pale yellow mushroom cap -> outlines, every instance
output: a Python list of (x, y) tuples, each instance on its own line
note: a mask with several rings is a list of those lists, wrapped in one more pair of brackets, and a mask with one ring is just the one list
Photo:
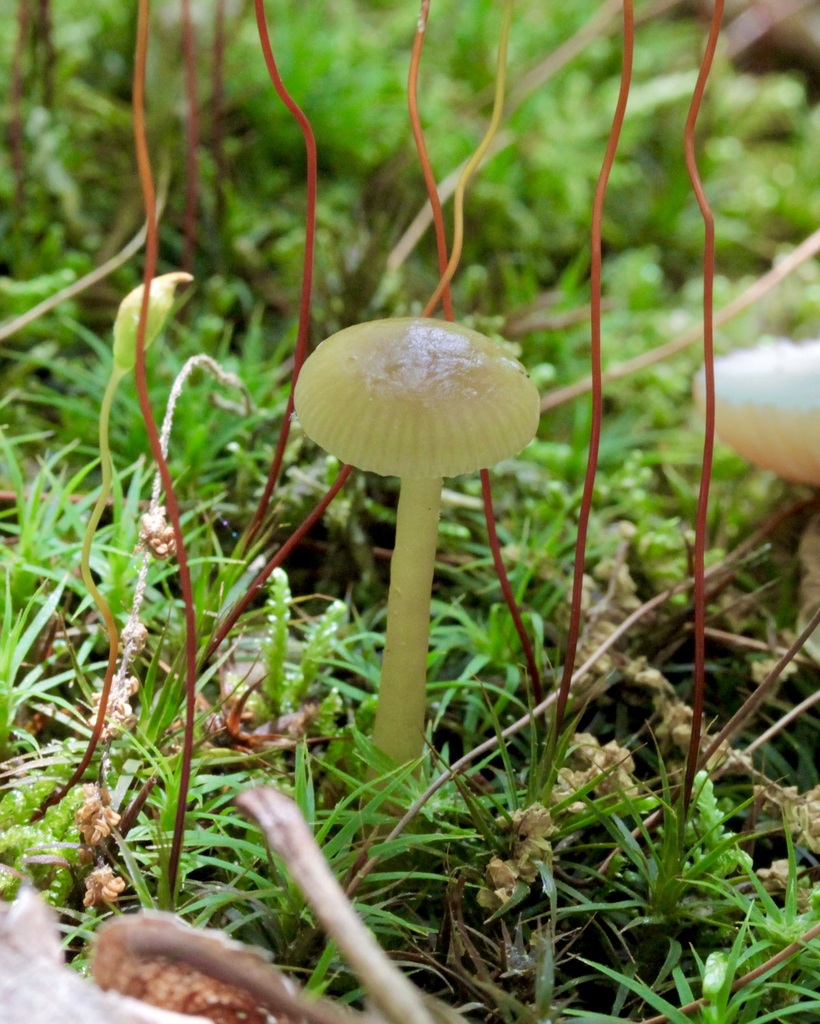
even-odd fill
[(295, 391), (295, 407), (301, 425), (309, 438), (345, 463), (383, 475), (419, 477), (445, 477), (487, 468), (518, 453), (534, 436), (539, 422), (539, 393), (522, 365), (493, 340), (467, 328), (436, 319), (394, 318), (352, 326), (324, 340), (303, 365)]
[[(789, 481), (820, 485), (820, 340), (806, 343), (779, 340), (753, 349), (739, 350), (715, 360), (716, 435), (751, 462)], [(704, 406), (704, 375), (702, 370), (694, 379), (694, 397), (700, 408)]]

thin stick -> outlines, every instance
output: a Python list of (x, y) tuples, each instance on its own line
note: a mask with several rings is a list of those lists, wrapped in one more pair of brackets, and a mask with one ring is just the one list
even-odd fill
[(594, 195), (591, 231), (591, 330), (590, 361), (592, 369), (592, 416), (586, 473), (577, 529), (571, 611), (564, 666), (556, 704), (554, 736), (558, 735), (562, 727), (572, 679), (580, 630), (587, 535), (595, 484), (601, 431), (603, 397), (601, 372), (602, 224), (605, 195), (625, 116), (631, 81), (634, 44), (634, 16), (632, 0), (624, 0), (623, 58), (620, 89), (604, 158)]
[[(447, 767), (426, 789), (396, 824), (383, 841), (388, 844), (398, 837), (418, 814), (423, 806), (447, 783), (460, 774), (475, 761), (496, 749), (502, 740), (509, 739), (547, 713), (556, 701), (558, 691), (553, 691), (538, 705), (496, 735), (483, 742)], [(614, 629), (573, 675), (572, 686), (577, 686), (587, 675), (604, 654), (639, 621), (653, 612), (673, 596), (691, 589), (691, 581), (686, 581), (657, 595), (639, 607)], [(346, 888), (347, 895), (352, 895), (364, 879), (377, 865), (381, 859), (380, 855), (373, 856), (364, 862), (365, 853), (360, 858), (364, 865), (355, 864), (351, 872), (351, 879)]]
[(715, 261), (715, 232), (714, 217), (708, 202), (698, 170), (695, 149), (695, 129), (719, 37), (725, 0), (715, 0), (711, 26), (685, 126), (684, 143), (686, 166), (704, 224), (703, 287), (703, 327), (705, 428), (693, 558), (694, 602), (694, 672), (692, 702), (692, 723), (682, 796), (684, 813), (688, 810), (699, 761), (706, 682), (705, 677), (705, 635), (706, 613), (705, 560), (708, 524), (708, 503), (713, 461), (715, 425), (714, 345), (714, 317), (713, 304)]
[(722, 744), (732, 739), (760, 706), (770, 693), (783, 671), (793, 659), (820, 624), (820, 608), (819, 606), (795, 640), (781, 656), (763, 681), (713, 739), (706, 751), (701, 754), (698, 761), (698, 768), (703, 767), (719, 749)]
[(244, 992), (275, 1015), (277, 1020), (313, 1024), (385, 1024), (381, 1018), (321, 999), (310, 1000), (293, 982), (260, 956), (258, 950), (227, 939), (222, 933), (188, 927), (170, 914), (143, 912), (111, 919), (100, 928), (91, 966), (93, 976), (101, 988), (109, 988), (121, 970), (121, 964), (130, 965), (134, 960), (159, 958), (187, 965), (200, 973)]
[(372, 1001), (392, 1024), (433, 1024), (433, 1019), (424, 1006), (421, 994), (393, 964), (356, 913), (328, 865), (297, 805), (290, 799), (271, 787), (255, 787), (240, 794), (235, 801), (240, 810), (254, 818), (263, 831), (270, 846), (284, 861), (291, 876), (327, 933), (335, 942), (368, 992)]
[[(443, 771), (420, 796), (384, 839), (386, 844), (397, 838), (436, 792), (476, 760), (493, 751), (501, 741), (515, 735), (548, 711), (557, 698), (554, 691), (538, 705), (502, 731), (500, 735), (492, 737), (464, 755)], [(572, 681), (573, 689), (581, 682), (605, 653), (639, 621), (652, 613), (672, 597), (692, 589), (692, 580), (677, 584), (647, 601), (620, 623), (575, 672)], [(806, 500), (779, 512), (729, 554), (721, 563), (710, 567), (705, 575), (711, 579), (719, 577), (729, 566), (744, 557), (768, 534), (790, 516), (797, 514), (814, 502)], [(377, 855), (365, 861), (365, 853), (351, 871), (351, 879), (346, 888), (349, 895), (355, 892), (363, 879), (376, 867), (381, 858)]]
[[(820, 606), (792, 644), (782, 655), (764, 680), (714, 738), (706, 750), (699, 754), (697, 770), (705, 768), (723, 744), (731, 740), (762, 703), (773, 687), (786, 667), (793, 659), (820, 623)], [(754, 534), (740, 545), (732, 554), (733, 561), (750, 549), (768, 533), (777, 528), (782, 522), (811, 505), (813, 500), (798, 503), (774, 515)], [(635, 839), (643, 832), (656, 826), (662, 819), (662, 811), (656, 810), (650, 814), (640, 827), (633, 829), (632, 834)], [(617, 848), (609, 853), (600, 870), (604, 873), (618, 852)], [(708, 569), (706, 575), (711, 576), (714, 570)]]
[[(127, 262), (143, 246), (146, 235), (146, 229), (144, 225), (133, 238), (125, 245), (121, 251), (81, 278), (45, 299), (24, 313), (0, 325), (0, 342), (26, 327), (64, 302), (68, 301), (105, 278)], [(158, 216), (164, 204), (164, 196), (157, 202)]]
[[(730, 989), (732, 993), (737, 992), (806, 948), (808, 944), (820, 935), (820, 924), (816, 924), (799, 938), (771, 957), (758, 967), (748, 972), (733, 982)], [(708, 1004), (708, 999), (701, 998), (679, 1008), (678, 1012), (689, 1016)], [(665, 1013), (651, 1018), (644, 1019), (640, 1024), (667, 1024), (669, 1017)]]
[[(707, 626), (706, 631), (707, 638), (723, 643), (738, 650), (749, 650), (771, 655), (780, 655), (787, 649), (780, 646), (774, 646), (768, 642), (759, 640), (729, 631)], [(794, 659), (796, 663), (815, 668), (817, 663), (811, 656), (798, 656)]]
[[(725, 54), (727, 59), (733, 62), (748, 49), (771, 34), (781, 22), (786, 20), (802, 10), (813, 5), (816, 0), (764, 0), (764, 2), (744, 6), (729, 25), (725, 34)], [(774, 39), (771, 44), (776, 45)]]
[(742, 752), (746, 755), (750, 755), (761, 746), (768, 742), (776, 735), (794, 721), (798, 720), (809, 710), (820, 701), (820, 688), (793, 707), (769, 728), (754, 739)]
[[(720, 328), (759, 300), (802, 265), (820, 252), (820, 227), (785, 257), (775, 264), (772, 268), (716, 313), (714, 317), (714, 328)], [(664, 344), (620, 364), (616, 364), (604, 371), (602, 380), (605, 385), (644, 370), (683, 351), (702, 337), (702, 324), (683, 332)], [(543, 397), (540, 405), (542, 413), (558, 407), (588, 392), (592, 387), (591, 377), (585, 377), (570, 385), (556, 389)]]

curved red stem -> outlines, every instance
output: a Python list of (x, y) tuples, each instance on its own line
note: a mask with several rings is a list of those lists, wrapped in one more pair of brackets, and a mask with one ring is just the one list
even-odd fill
[(173, 901), (182, 846), (193, 749), (197, 667), (196, 625), (192, 587), (177, 501), (169, 468), (161, 449), (160, 438), (154, 419), (147, 388), (145, 353), (145, 337), (151, 281), (155, 275), (158, 255), (158, 236), (156, 218), (156, 197), (147, 144), (144, 112), (145, 90), (145, 70), (147, 54), (150, 0), (139, 0), (133, 93), (133, 119), (135, 150), (146, 217), (146, 256), (143, 280), (144, 290), (137, 335), (135, 376), (138, 398), (152, 452), (163, 485), (167, 514), (174, 533), (180, 585), (183, 597), (185, 622), (186, 705), (184, 735), (174, 829), (168, 867), (169, 895)]
[(288, 556), (312, 527), (318, 522), (347, 479), (353, 467), (345, 464), (341, 469), (335, 481), (320, 501), (257, 575), (245, 594), (231, 609), (222, 621), (208, 645), (204, 656), (206, 661), (217, 650), (240, 616), (254, 599), (274, 569), (278, 567)]
[(620, 89), (603, 163), (596, 187), (593, 204), (591, 232), (591, 336), (590, 355), (592, 382), (592, 419), (586, 473), (577, 531), (570, 622), (563, 672), (556, 702), (555, 721), (555, 736), (561, 730), (565, 713), (575, 664), (580, 627), (587, 535), (598, 461), (602, 416), (601, 341), (601, 316), (602, 220), (605, 195), (623, 124), (631, 82), (634, 41), (634, 17), (632, 0), (624, 0), (623, 60)]
[[(421, 169), (432, 212), (440, 274), (445, 274), (449, 259), (444, 219), (435, 179), (426, 145), (418, 107), (418, 75), (429, 14), (430, 0), (422, 0), (411, 56), (408, 79), (408, 107), (412, 130)], [(441, 298), (445, 319), (453, 322), (454, 316), (449, 282), (443, 290)]]
[(535, 704), (540, 704), (544, 698), (541, 680), (534, 651), (528, 635), (506, 571), (502, 556), (496, 528), (489, 474), (488, 470), (481, 470), (482, 491), (489, 544), (497, 576), (523, 650), (528, 669)]
[(92, 760), (100, 741), (105, 723), (109, 700), (116, 672), (119, 651), (118, 628), (110, 608), (106, 605), (101, 611), (104, 619), (106, 632), (109, 639), (109, 652), (105, 675), (100, 692), (95, 721), (84, 753), (68, 780), (44, 799), (31, 818), (32, 823), (42, 820), (48, 808), (57, 804), (79, 783)]
[(690, 179), (704, 223), (705, 237), (704, 241), (703, 314), (705, 387), (704, 392), (705, 420), (704, 446), (695, 530), (693, 562), (694, 604), (694, 674), (692, 704), (693, 718), (683, 791), (683, 808), (688, 809), (699, 758), (705, 691), (705, 626), (706, 604), (705, 563), (708, 505), (713, 457), (715, 421), (713, 292), (715, 265), (715, 239), (714, 218), (699, 176), (695, 151), (695, 128), (718, 40), (725, 0), (715, 0), (709, 35), (687, 118), (684, 134), (684, 145), (686, 164)]
[(317, 158), (315, 138), (309, 120), (287, 91), (276, 64), (265, 19), (263, 0), (254, 0), (257, 26), (266, 66), (272, 83), (278, 95), (297, 122), (303, 134), (306, 151), (306, 188), (305, 243), (299, 321), (291, 388), (277, 444), (264, 489), (245, 539), (245, 548), (251, 543), (262, 523), (279, 474), (289, 433), (293, 409), (293, 390), (308, 349), (315, 239), (317, 180)]

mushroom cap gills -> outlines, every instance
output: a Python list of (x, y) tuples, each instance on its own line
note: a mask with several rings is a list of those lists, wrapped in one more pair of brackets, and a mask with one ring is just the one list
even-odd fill
[(295, 390), (295, 409), (307, 436), (344, 462), (385, 476), (442, 477), (475, 471), (517, 454), (535, 435), (540, 415), (538, 391), (521, 364), (506, 353), (500, 345), (476, 331), (441, 320), (418, 318), (395, 318), (354, 325), (326, 339), (304, 363)]

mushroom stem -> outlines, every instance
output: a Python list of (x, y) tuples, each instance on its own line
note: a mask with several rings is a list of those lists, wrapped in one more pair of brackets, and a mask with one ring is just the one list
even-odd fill
[(414, 760), (422, 753), (423, 747), (430, 604), (435, 561), (442, 482), (440, 478), (404, 478), (401, 482), (388, 600), (386, 639), (373, 739), (377, 747), (399, 764)]

